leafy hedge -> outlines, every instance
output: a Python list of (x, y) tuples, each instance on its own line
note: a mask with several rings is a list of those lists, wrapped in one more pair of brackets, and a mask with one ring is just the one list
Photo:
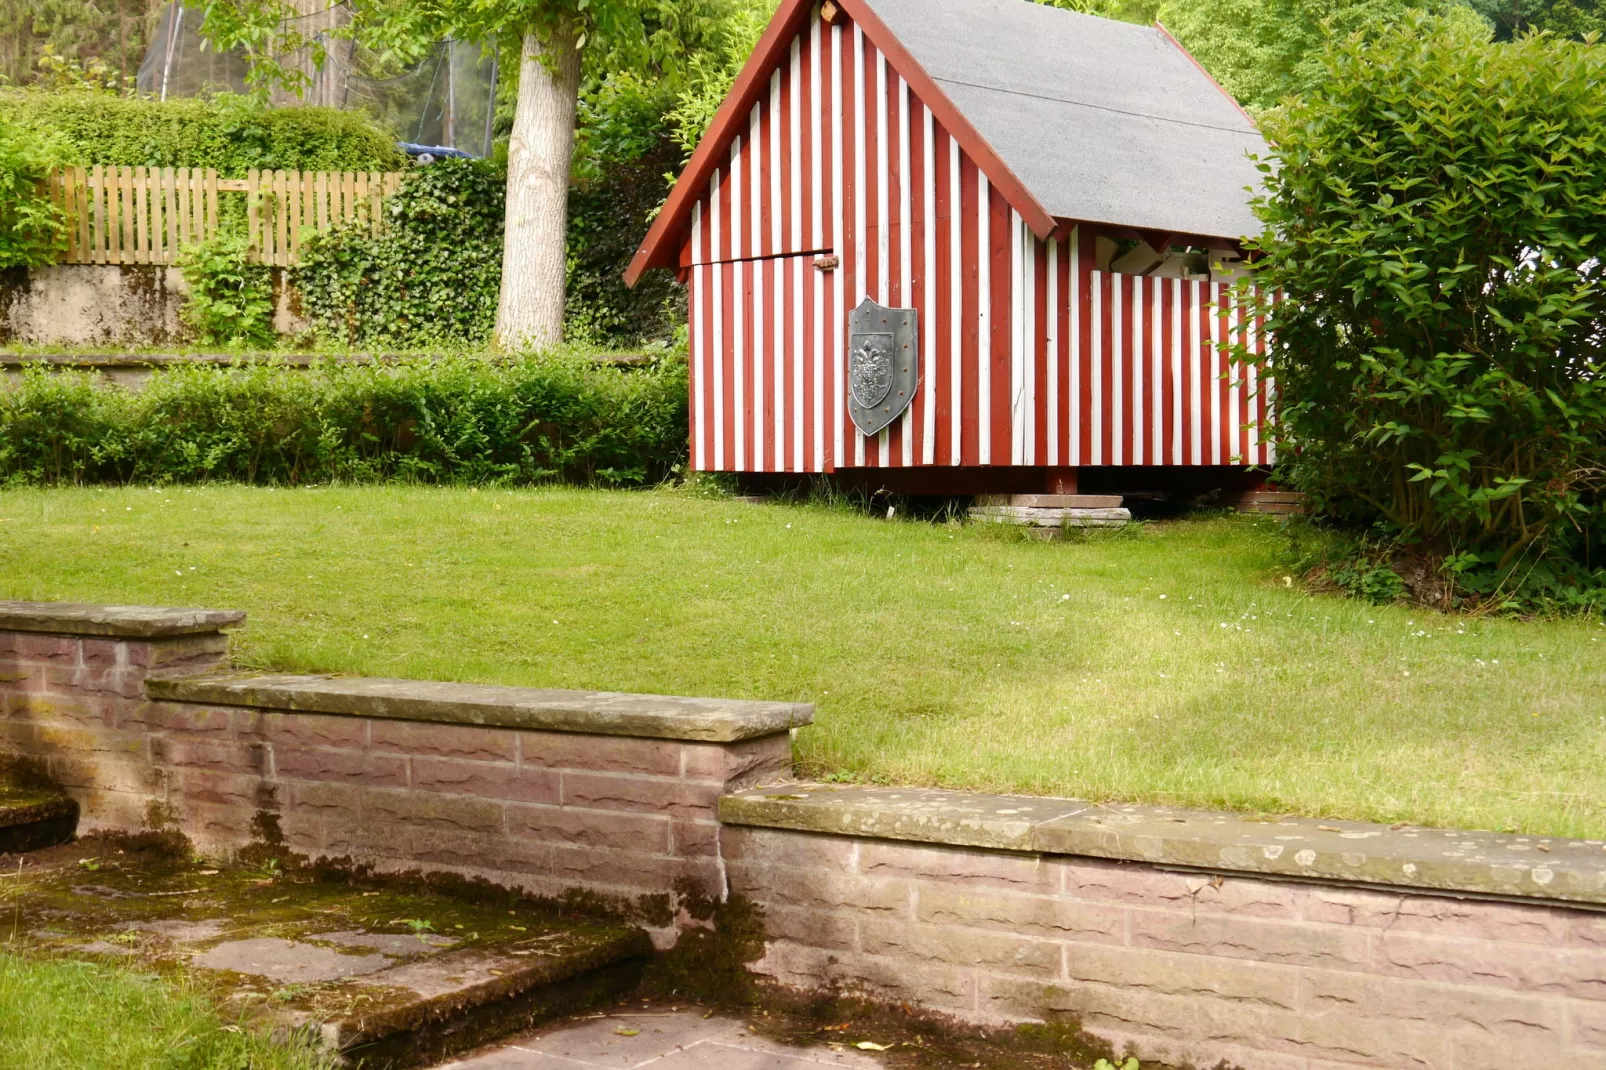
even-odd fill
[(357, 113), (314, 107), (270, 108), (233, 95), (159, 101), (90, 90), (43, 90), (0, 89), (0, 113), (30, 134), (53, 137), (61, 146), (67, 163), (86, 165), (215, 167), (223, 177), (243, 177), (248, 169), (397, 170), (406, 164), (392, 134)]
[(1452, 588), (1484, 600), (1589, 602), (1588, 592), (1606, 590), (1606, 262), (1600, 256), (1606, 197), (1606, 49), (1542, 36), (1500, 45), (1465, 24), (1412, 19), (1388, 36), (1349, 39), (1330, 50), (1322, 84), (1270, 124), (1266, 132), (1279, 157), (1257, 209), (1266, 225), (1258, 276), (1264, 291), (1287, 295), (1270, 316), (1286, 478), (1310, 494), (1322, 513), (1360, 528), (1371, 524), (1389, 540), (1443, 568)]
[(323, 337), (354, 345), (411, 347), (443, 343), (484, 344), (494, 327), (500, 282), (506, 177), (489, 162), (447, 158), (409, 173), (399, 190), (385, 201), (386, 227), (378, 237), (362, 222), (328, 230), (307, 240), (293, 277), (304, 313)]
[(0, 481), (6, 484), (240, 482), (288, 485), (341, 480), (359, 482), (393, 480), (459, 484), (522, 483), (558, 480), (628, 486), (660, 480), (674, 470), (684, 453), (687, 432), (685, 363), (675, 358), (642, 368), (622, 368), (567, 353), (496, 362), (469, 356), (381, 365), (325, 364), (305, 371), (277, 365), (183, 367), (157, 373), (139, 391), (98, 385), (91, 375), (34, 371), (0, 397)]
[(60, 147), (53, 139), (37, 137), (9, 122), (0, 113), (0, 269), (35, 266), (50, 263), (66, 248), (66, 233), (63, 212), (46, 196), (44, 181), (60, 157)]

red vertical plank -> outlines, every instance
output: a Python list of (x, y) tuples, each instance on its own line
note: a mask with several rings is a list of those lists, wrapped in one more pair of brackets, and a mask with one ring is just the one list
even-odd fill
[(917, 466), (923, 462), (924, 446), (932, 415), (926, 400), (927, 390), (926, 381), (932, 355), (929, 351), (935, 334), (930, 330), (935, 310), (929, 306), (927, 281), (931, 270), (931, 253), (926, 244), (926, 200), (927, 181), (924, 107), (911, 91), (907, 94), (908, 152), (909, 169), (905, 177), (909, 190), (909, 215), (905, 222), (905, 236), (910, 252), (910, 294), (907, 304), (917, 309), (916, 325), (918, 372), (915, 393), (909, 410), (912, 415), (904, 428), (911, 441), (910, 460)]
[(940, 125), (934, 125), (935, 158), (936, 246), (930, 265), (936, 272), (937, 295), (935, 331), (936, 351), (935, 413), (936, 455), (939, 464), (958, 465), (961, 460), (953, 450), (951, 430), (957, 417), (957, 409), (954, 403), (952, 372), (952, 346), (961, 297), (952, 286), (952, 241), (956, 203), (950, 183), (950, 138)]
[(985, 416), (979, 412), (978, 379), (983, 370), (979, 368), (979, 228), (977, 222), (980, 207), (976, 165), (966, 156), (962, 156), (958, 205), (961, 234), (962, 292), (955, 307), (959, 317), (962, 345), (961, 365), (963, 380), (955, 404), (961, 424), (961, 464), (974, 465), (979, 463), (981, 430)]
[(1011, 222), (1011, 208), (997, 187), (990, 187), (989, 196), (990, 293), (992, 410), (989, 417), (992, 447), (991, 464), (1007, 465), (1011, 456), (1011, 367), (1013, 321), (1011, 246), (1015, 238)]

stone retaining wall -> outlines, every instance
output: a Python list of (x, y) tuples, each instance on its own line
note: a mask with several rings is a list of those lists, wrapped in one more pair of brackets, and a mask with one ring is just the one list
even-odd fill
[[(377, 680), (228, 674), (224, 632), (244, 616), (220, 612), (0, 603), (0, 749), (41, 759), (84, 807), (86, 824), (138, 829), (155, 805), (205, 848), (228, 849), (274, 834), (298, 851), (402, 868), (448, 869), (542, 892), (668, 897), (686, 889), (741, 896), (762, 908), (768, 940), (755, 972), (786, 985), (844, 990), (921, 1006), (979, 1023), (1069, 1019), (1150, 1063), (1254, 1070), (1606, 1070), (1606, 843), (962, 793), (781, 783), (790, 769), (789, 730), (808, 722), (809, 706)], [(673, 939), (667, 915), (656, 935)]]
[[(189, 291), (180, 268), (155, 265), (67, 264), (0, 272), (0, 343), (34, 345), (165, 345), (187, 338), (190, 333), (183, 319)], [(296, 310), (284, 269), (274, 268), (274, 329), (282, 335), (303, 334), (309, 327)]]
[[(1453, 897), (1374, 883), (1386, 870), (1367, 870), (1379, 852), (1395, 873), (1406, 864), (1383, 828), (1356, 823), (1252, 822), (1219, 815), (941, 792), (849, 789), (800, 784), (725, 799), (723, 845), (731, 889), (762, 906), (770, 939), (756, 971), (784, 984), (812, 989), (830, 987), (924, 1005), (976, 1023), (1071, 1019), (1121, 1049), (1173, 1064), (1253, 1070), (1490, 1070), (1606, 1068), (1606, 913), (1601, 913), (1603, 845), (1509, 837), (1418, 835), (1416, 856), (1426, 862), (1453, 852), (1470, 896), (1505, 894), (1505, 900)], [(1289, 859), (1282, 879), (1227, 869), (1178, 868), (1156, 836), (1171, 824), (1179, 847), (1200, 818), (1215, 826), (1196, 837), (1219, 860), (1226, 832), (1268, 867)], [(1024, 843), (1074, 809), (1081, 824), (1103, 832), (1086, 846), (1106, 858), (971, 846), (976, 843)], [(1510, 861), (1525, 856), (1527, 875), (1544, 862), (1583, 899), (1594, 888), (1592, 910), (1524, 896)], [(1307, 850), (1310, 866), (1350, 863), (1372, 881), (1295, 879), (1293, 857)], [(1147, 854), (1160, 854), (1156, 862), (1110, 860)], [(1266, 847), (1288, 847), (1267, 860)]]
[(214, 675), (227, 650), (223, 629), (238, 624), (243, 614), (13, 604), (0, 615), (0, 746), (39, 760), (82, 805), (85, 827), (141, 828), (158, 807), (204, 850), (229, 850), (278, 834), (292, 850), (399, 869), (422, 867), (478, 875), (543, 894), (583, 890), (618, 896), (659, 896), (691, 885), (715, 897), (724, 891), (715, 805), (722, 793), (790, 771), (790, 727), (810, 720), (807, 706), (369, 680)]

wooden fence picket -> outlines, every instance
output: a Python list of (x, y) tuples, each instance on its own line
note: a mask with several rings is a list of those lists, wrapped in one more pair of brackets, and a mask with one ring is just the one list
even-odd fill
[(321, 231), (363, 220), (377, 236), (383, 225), (382, 201), (400, 186), (401, 173), (260, 170), (252, 168), (243, 179), (221, 179), (215, 169), (138, 166), (97, 165), (59, 168), (47, 178), (44, 192), (65, 217), (66, 244), (62, 264), (175, 264), (186, 247), (208, 240), (219, 231), (226, 197), (245, 196), (246, 232), (253, 256), (262, 263), (287, 267), (299, 261), (304, 231)]

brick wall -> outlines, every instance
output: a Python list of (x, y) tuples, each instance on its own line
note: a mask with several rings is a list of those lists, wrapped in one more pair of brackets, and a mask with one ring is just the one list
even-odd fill
[(102, 638), (0, 632), (0, 747), (38, 759), (81, 802), (86, 827), (140, 828), (154, 803), (163, 805), (203, 850), (232, 850), (260, 838), (269, 815), (293, 850), (316, 856), (345, 857), (383, 867), (442, 869), (483, 876), (544, 894), (584, 889), (617, 896), (662, 895), (687, 879), (714, 896), (723, 891), (716, 803), (721, 793), (790, 771), (790, 739), (786, 732), (726, 743), (438, 723), (151, 700), (144, 694), (147, 676), (192, 674), (217, 667), (227, 651), (222, 634), (154, 639)]
[(1139, 863), (891, 842), (780, 829), (727, 827), (722, 838), (731, 888), (762, 905), (771, 937), (757, 971), (782, 983), (809, 988), (832, 986), (917, 1003), (976, 1022), (1074, 1018), (1097, 1035), (1150, 1059), (1203, 1066), (1224, 1062), (1248, 1070), (1332, 1070), (1374, 1067), (1407, 1070), (1606, 1069), (1606, 914), (1579, 909), (1382, 892), (1251, 878), (1170, 872)]

